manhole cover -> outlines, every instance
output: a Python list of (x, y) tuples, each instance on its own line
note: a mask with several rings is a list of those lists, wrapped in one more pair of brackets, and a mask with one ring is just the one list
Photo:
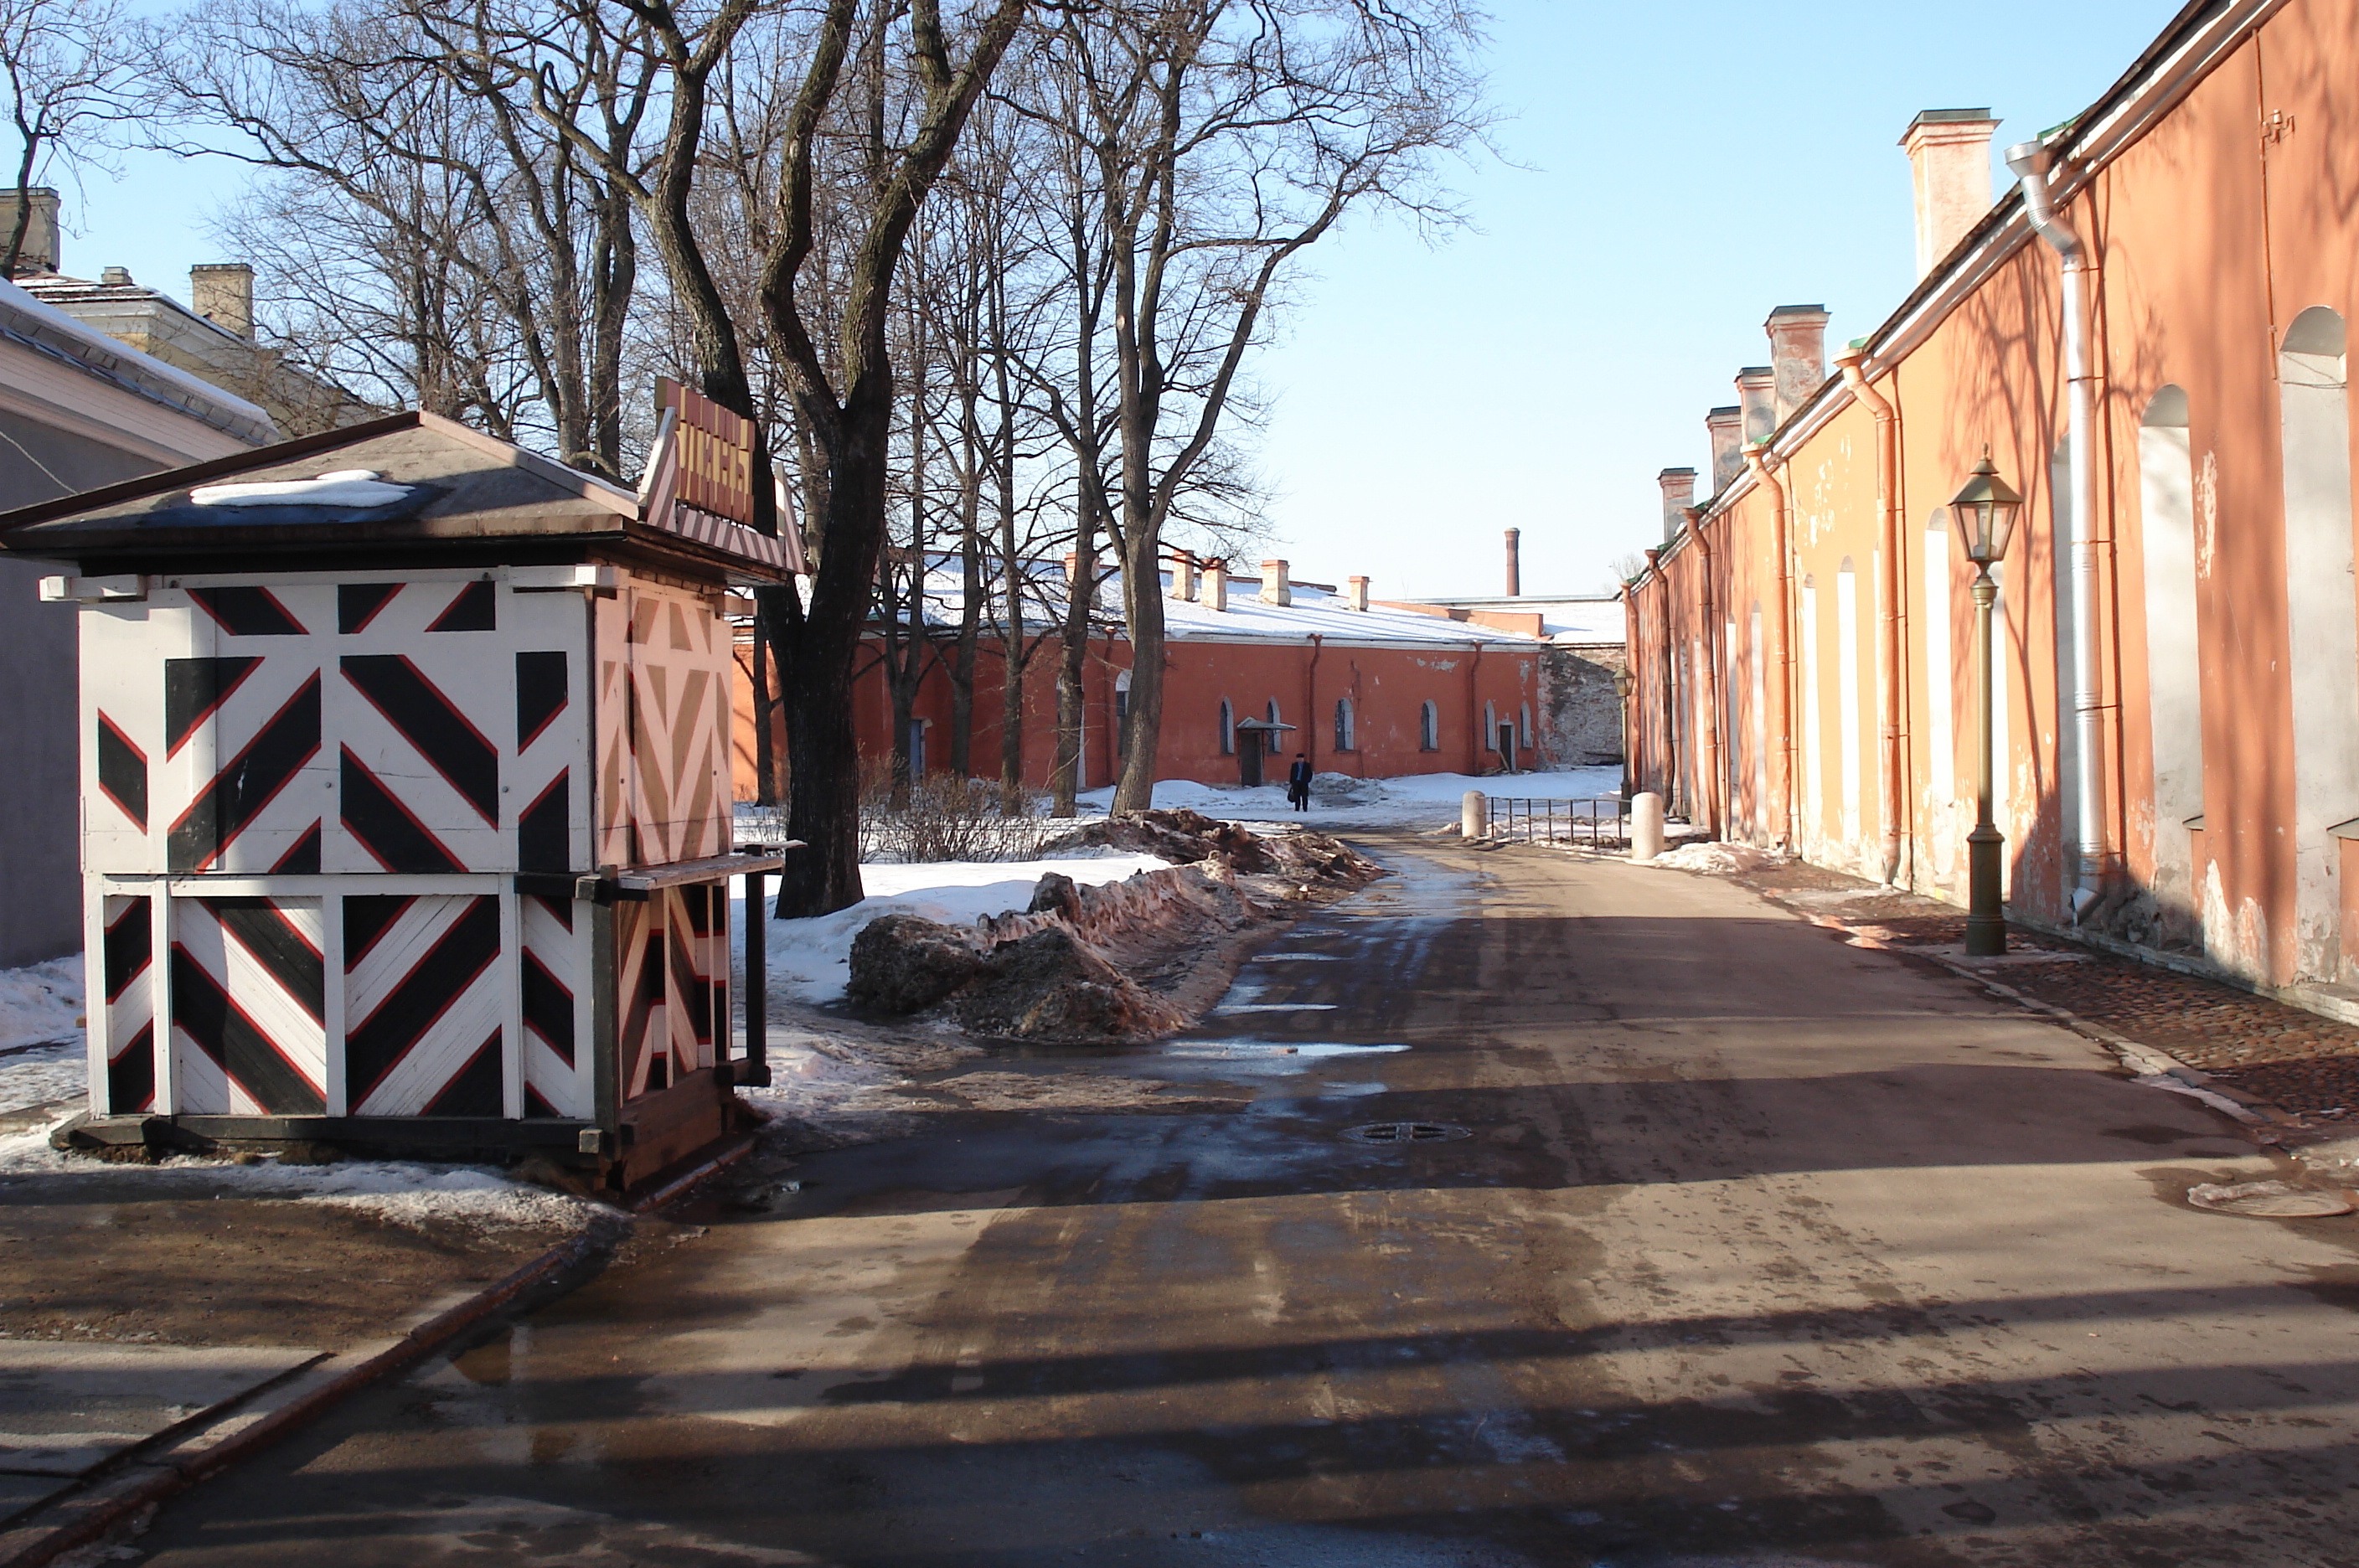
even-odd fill
[(1464, 1138), (1472, 1136), (1469, 1128), (1450, 1124), (1413, 1121), (1409, 1122), (1384, 1122), (1357, 1126), (1347, 1130), (1344, 1136), (1352, 1140), (1378, 1145), (1393, 1145), (1448, 1141)]
[(2234, 1184), (2199, 1183), (2190, 1189), (2186, 1196), (2190, 1205), (2212, 1212), (2264, 1217), (2321, 1217), (2351, 1214), (2354, 1204), (2341, 1193), (2297, 1189), (2280, 1181), (2266, 1181)]

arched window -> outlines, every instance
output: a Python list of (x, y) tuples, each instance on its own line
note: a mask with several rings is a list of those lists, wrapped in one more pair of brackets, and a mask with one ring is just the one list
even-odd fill
[(1234, 711), (1230, 701), (1224, 697), (1219, 703), (1219, 753), (1223, 756), (1234, 755), (1235, 750)]
[(1334, 714), (1334, 749), (1340, 752), (1349, 752), (1355, 749), (1354, 716), (1353, 703), (1348, 698), (1337, 700)]
[[(1926, 527), (1921, 555), (1925, 609), (1924, 625), (1925, 663), (1929, 713), (1928, 737), (1930, 771), (1930, 800), (1944, 808), (1956, 799), (1954, 687), (1952, 622), (1956, 602), (1953, 596), (1950, 549), (1952, 520), (1946, 506), (1933, 510)], [(1963, 688), (1970, 692), (1975, 690), (1971, 673)]]
[[(2295, 822), (2295, 898), (2297, 979), (2342, 980), (2339, 875), (2341, 844), (2332, 830), (2359, 814), (2359, 706), (2350, 675), (2359, 653), (2359, 607), (2354, 607), (2353, 517), (2345, 321), (2332, 310), (2316, 306), (2301, 312), (2286, 331), (2278, 358), (2285, 498), (2285, 556), (2288, 574)], [(2263, 962), (2264, 953), (2239, 953), (2245, 962)]]
[(1517, 739), (1519, 749), (1529, 749), (1532, 745), (1532, 722), (1529, 703), (1524, 703), (1519, 706)]
[(1435, 751), (1439, 749), (1439, 715), (1437, 704), (1430, 700), (1422, 703), (1420, 716), (1420, 751)]
[(1282, 723), (1280, 704), (1276, 698), (1268, 699), (1266, 708), (1266, 716), (1271, 727), (1266, 734), (1266, 750), (1268, 755), (1282, 755), (1284, 748), (1284, 732), (1275, 727)]
[(1835, 610), (1837, 642), (1838, 757), (1840, 800), (1838, 829), (1849, 847), (1855, 844), (1860, 830), (1862, 754), (1861, 734), (1862, 708), (1860, 614), (1861, 580), (1853, 557), (1844, 556), (1838, 567)]
[(2194, 523), (2194, 482), (2186, 393), (2180, 387), (2165, 386), (2148, 403), (2139, 430), (2140, 511), (2155, 802), (2154, 842), (2157, 899), (2180, 915), (2191, 914), (2197, 906), (2189, 825), (2203, 811), (2201, 676)]
[(1484, 742), (1485, 748), (1496, 752), (1498, 744), (1495, 708), (1494, 703), (1486, 702), (1484, 706)]
[(1123, 744), (1129, 706), (1132, 673), (1128, 669), (1117, 671), (1114, 686), (1114, 742), (1118, 750)]

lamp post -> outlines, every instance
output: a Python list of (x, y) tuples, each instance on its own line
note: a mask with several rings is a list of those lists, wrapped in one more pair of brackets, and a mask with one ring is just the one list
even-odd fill
[(1965, 555), (1978, 568), (1972, 593), (1976, 610), (1975, 661), (1979, 673), (1980, 757), (1977, 787), (1977, 822), (1968, 838), (1970, 853), (1970, 898), (1964, 945), (1969, 956), (1997, 956), (2007, 950), (2001, 889), (2003, 836), (1992, 821), (1995, 769), (1993, 614), (1997, 589), (1989, 570), (2006, 552), (2023, 498), (1997, 474), (1986, 450), (1967, 482), (1950, 505)]
[(1622, 795), (1626, 801), (1632, 794), (1633, 772), (1632, 739), (1629, 707), (1629, 698), (1636, 683), (1625, 667), (1614, 672), (1613, 680), (1618, 701), (1625, 760)]

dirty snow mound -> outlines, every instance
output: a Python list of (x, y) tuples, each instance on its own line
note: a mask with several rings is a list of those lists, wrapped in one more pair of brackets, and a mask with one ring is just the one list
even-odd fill
[(1743, 844), (1713, 842), (1690, 844), (1660, 855), (1647, 865), (1714, 876), (1739, 875), (1777, 864), (1777, 856)]
[(170, 1177), (200, 1175), (237, 1195), (310, 1202), (358, 1211), (389, 1223), (417, 1227), (436, 1220), (493, 1229), (524, 1226), (578, 1228), (602, 1209), (598, 1204), (518, 1181), (487, 1167), (438, 1165), (397, 1161), (346, 1161), (325, 1165), (288, 1165), (267, 1157), (248, 1165), (225, 1158), (183, 1155), (161, 1160), (152, 1166), (101, 1165), (86, 1156), (52, 1149), (45, 1131), (0, 1139), (0, 1174), (23, 1175), (157, 1174)]
[(83, 1024), (84, 995), (81, 955), (71, 955), (21, 968), (0, 970), (0, 1050), (23, 1044), (60, 1040), (78, 1034)]

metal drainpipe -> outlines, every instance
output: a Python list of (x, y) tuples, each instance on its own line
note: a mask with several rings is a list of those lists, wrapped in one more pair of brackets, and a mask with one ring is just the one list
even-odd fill
[(1310, 654), (1306, 673), (1306, 705), (1303, 752), (1316, 774), (1316, 742), (1318, 716), (1316, 677), (1323, 643), (1323, 634), (1310, 633)]
[(1777, 670), (1775, 718), (1780, 761), (1780, 789), (1786, 810), (1782, 848), (1799, 855), (1799, 809), (1792, 713), (1793, 668), (1790, 605), (1793, 599), (1789, 516), (1787, 493), (1767, 462), (1770, 451), (1766, 441), (1747, 450), (1744, 459), (1757, 481), (1771, 495), (1775, 520), (1777, 605), (1772, 626), (1777, 642), (1772, 655)]
[(1838, 357), (1836, 365), (1847, 387), (1870, 411), (1875, 422), (1880, 595), (1877, 658), (1880, 690), (1880, 741), (1879, 771), (1883, 882), (1887, 886), (1897, 885), (1900, 868), (1903, 752), (1900, 713), (1898, 550), (1895, 490), (1895, 441), (1897, 415), (1890, 403), (1869, 384), (1862, 367), (1865, 351), (1854, 349)]
[(1703, 781), (1704, 805), (1709, 821), (1704, 825), (1716, 835), (1723, 833), (1725, 786), (1718, 713), (1719, 682), (1713, 585), (1714, 552), (1704, 528), (1705, 518), (1700, 509), (1690, 507), (1687, 512), (1689, 534), (1700, 554), (1699, 615), (1702, 635), (1701, 684), (1698, 701), (1702, 712), (1702, 737), (1709, 755), (1709, 767), (1698, 771)]
[(2060, 256), (2063, 351), (2068, 387), (2072, 516), (2080, 537), (2074, 549), (2070, 583), (2074, 621), (2071, 675), (2079, 764), (2077, 785), (2077, 884), (2071, 901), (2075, 923), (2100, 894), (2105, 838), (2102, 760), (2102, 716), (2099, 675), (2100, 641), (2096, 617), (2098, 551), (2096, 397), (2089, 344), (2089, 275), (2095, 269), (2082, 239), (2056, 213), (2047, 180), (2054, 158), (2047, 145), (2034, 140), (2007, 149), (2006, 165), (2020, 178), (2031, 227)]

